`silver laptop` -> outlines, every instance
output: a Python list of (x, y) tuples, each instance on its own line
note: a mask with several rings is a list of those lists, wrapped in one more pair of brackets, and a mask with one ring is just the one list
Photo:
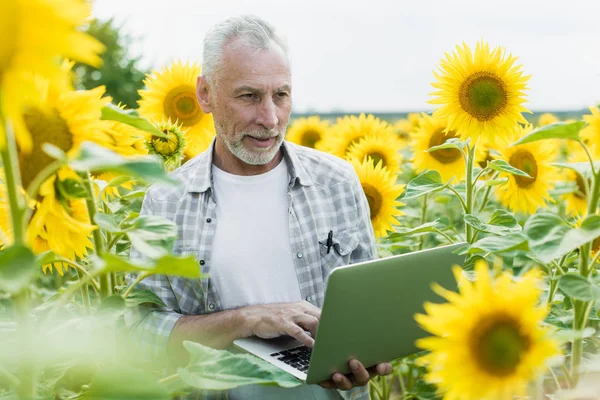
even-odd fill
[(424, 312), (423, 305), (427, 301), (440, 303), (445, 301), (430, 289), (433, 281), (450, 290), (456, 290), (456, 283), (451, 270), (452, 265), (464, 265), (465, 256), (453, 253), (466, 243), (461, 243), (432, 249), (354, 264), (334, 269), (329, 277), (323, 306), (313, 348), (308, 348), (294, 338), (284, 336), (274, 339), (264, 339), (256, 337), (245, 338), (234, 341), (234, 346), (263, 359), (309, 384), (316, 384), (329, 379), (336, 371), (345, 374), (350, 372), (348, 365), (349, 359), (356, 358), (368, 367), (412, 354), (418, 351), (414, 340), (428, 335), (417, 324), (414, 319), (415, 314)]

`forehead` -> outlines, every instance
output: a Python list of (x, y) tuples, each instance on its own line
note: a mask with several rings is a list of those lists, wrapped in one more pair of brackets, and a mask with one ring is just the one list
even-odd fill
[(283, 50), (277, 44), (273, 43), (266, 49), (258, 50), (245, 43), (235, 41), (226, 45), (223, 54), (221, 75), (219, 79), (221, 83), (234, 87), (244, 85), (260, 87), (278, 87), (284, 85), (290, 85), (291, 77), (289, 63)]

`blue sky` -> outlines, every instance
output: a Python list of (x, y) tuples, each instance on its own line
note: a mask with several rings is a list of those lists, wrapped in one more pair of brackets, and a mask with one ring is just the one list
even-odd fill
[(578, 110), (600, 101), (600, 2), (596, 0), (519, 0), (386, 1), (372, 0), (359, 2), (350, 0), (222, 0), (216, 1), (190, 0), (94, 0), (94, 16), (105, 19), (111, 17), (123, 22), (126, 31), (139, 39), (131, 51), (142, 56), (146, 64), (159, 67), (176, 58), (201, 61), (202, 39), (211, 25), (233, 15), (251, 13), (262, 17), (274, 24), (288, 40), (292, 58), (294, 112), (366, 111), (375, 112), (429, 110), (428, 100), (433, 78), (432, 72), (443, 55), (463, 41), (473, 47), (480, 38), (495, 46), (500, 45), (519, 58), (525, 72), (531, 75), (527, 106), (533, 110)]

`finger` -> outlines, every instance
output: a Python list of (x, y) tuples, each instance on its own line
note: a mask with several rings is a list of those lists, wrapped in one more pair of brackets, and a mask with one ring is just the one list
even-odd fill
[(318, 383), (320, 384), (318, 385), (325, 389), (334, 389), (336, 388), (336, 384), (332, 381), (334, 380), (329, 380)]
[(380, 363), (376, 365), (367, 369), (371, 375), (372, 377), (377, 376), (382, 376), (389, 375), (392, 371), (392, 365), (389, 363)]
[(302, 304), (304, 313), (305, 313), (312, 316), (318, 318), (316, 319), (320, 319), (322, 310), (308, 302), (304, 301)]
[(349, 378), (340, 373), (335, 373), (332, 377), (332, 379), (338, 389), (344, 390), (348, 390), (352, 389), (353, 385)]
[(369, 373), (365, 368), (362, 363), (355, 359), (353, 359), (349, 362), (349, 366), (352, 373), (355, 381), (358, 385), (362, 386), (367, 385), (371, 377)]
[(312, 316), (305, 314), (300, 314), (294, 318), (294, 322), (302, 327), (306, 330), (310, 331), (313, 338), (315, 338), (316, 334), (316, 332), (319, 321), (318, 319)]
[(305, 345), (312, 348), (314, 343), (314, 339), (307, 334), (305, 332), (303, 328), (295, 324), (290, 323), (290, 324), (284, 326), (284, 332), (288, 335), (292, 336)]

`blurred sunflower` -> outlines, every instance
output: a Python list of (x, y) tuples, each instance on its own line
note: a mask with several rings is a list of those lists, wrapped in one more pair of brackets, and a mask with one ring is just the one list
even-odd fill
[(287, 130), (286, 139), (291, 142), (307, 147), (316, 148), (317, 144), (325, 137), (330, 125), (329, 121), (325, 120), (321, 120), (319, 116), (311, 116), (304, 118), (299, 118), (293, 121)]
[[(69, 260), (75, 261), (79, 258), (84, 258), (93, 246), (91, 235), (96, 226), (90, 223), (85, 200), (80, 198), (65, 198), (55, 187), (68, 179), (75, 180), (79, 179), (75, 172), (67, 169), (62, 169), (57, 176), (53, 176), (44, 183), (40, 189), (39, 198), (27, 231), (27, 239), (36, 254), (51, 250), (56, 254)], [(43, 266), (44, 272), (51, 272), (53, 267), (63, 276), (69, 264), (58, 262)]]
[(186, 139), (181, 124), (173, 123), (169, 120), (163, 121), (157, 125), (157, 128), (166, 134), (166, 138), (154, 136), (149, 137), (146, 143), (147, 148), (149, 153), (158, 155), (162, 158), (166, 166), (170, 168), (177, 167), (181, 161), (183, 156), (183, 152), (186, 145)]
[[(586, 214), (588, 206), (587, 201), (587, 193), (585, 187), (584, 178), (576, 171), (569, 169), (566, 174), (567, 182), (571, 183), (574, 187), (574, 191), (563, 196), (566, 202), (566, 212), (572, 215), (582, 216)], [(588, 177), (588, 184), (591, 183)]]
[(474, 55), (467, 45), (457, 46), (455, 52), (451, 55), (446, 54), (446, 59), (440, 62), (440, 73), (433, 72), (437, 80), (431, 85), (438, 90), (431, 94), (436, 97), (428, 102), (442, 106), (434, 111), (433, 117), (449, 117), (448, 131), (454, 131), (464, 140), (469, 137), (473, 137), (473, 143), (480, 136), (493, 143), (499, 138), (514, 130), (518, 122), (527, 123), (521, 112), (531, 112), (521, 105), (525, 102), (524, 93), (529, 76), (524, 76), (520, 65), (514, 65), (517, 57), (507, 56), (502, 48), (498, 47), (491, 51), (487, 43), (481, 41), (476, 44)]
[(554, 114), (550, 113), (544, 113), (539, 116), (538, 120), (538, 124), (539, 126), (543, 126), (551, 124), (557, 122), (559, 122), (559, 120)]
[[(430, 148), (441, 145), (450, 139), (460, 139), (455, 131), (447, 129), (449, 121), (448, 118), (434, 118), (427, 115), (423, 114), (422, 120), (420, 128), (411, 134), (412, 140), (411, 144), (413, 151), (413, 164), (418, 173), (427, 170), (435, 170), (439, 172), (442, 178), (445, 182), (455, 179), (460, 182), (465, 176), (466, 164), (460, 151), (456, 149), (445, 149), (428, 152)], [(478, 155), (482, 152), (478, 150)]]
[(184, 151), (187, 159), (191, 158), (206, 150), (215, 135), (213, 119), (212, 115), (204, 113), (197, 102), (196, 95), (196, 79), (201, 73), (201, 66), (195, 63), (187, 63), (183, 64), (178, 60), (158, 71), (155, 71), (144, 80), (147, 89), (138, 91), (142, 99), (138, 101), (140, 114), (144, 117), (154, 121), (170, 120), (181, 125), (185, 131), (186, 146)]
[(398, 224), (397, 217), (405, 214), (397, 208), (404, 205), (396, 200), (400, 195), (405, 187), (396, 183), (396, 176), (383, 168), (380, 161), (376, 166), (371, 162), (365, 159), (361, 162), (354, 158), (350, 160), (358, 176), (369, 205), (370, 211), (370, 217), (376, 237), (382, 237), (387, 236), (388, 231), (393, 231), (393, 225)]
[(408, 113), (407, 118), (409, 122), (410, 122), (413, 129), (417, 129), (420, 127), (422, 120), (420, 113)]
[(408, 119), (399, 119), (393, 124), (393, 128), (394, 128), (399, 139), (408, 144), (410, 138), (410, 134), (413, 130), (413, 126)]
[(360, 116), (345, 116), (342, 118), (338, 118), (337, 122), (331, 128), (327, 136), (320, 141), (317, 145), (317, 149), (328, 152), (341, 158), (345, 158), (353, 144), (357, 143), (361, 138), (384, 132), (394, 133), (394, 129), (388, 125), (388, 123), (371, 115), (360, 114)]
[(492, 280), (486, 262), (480, 261), (476, 266), (476, 281), (472, 282), (461, 276), (462, 270), (459, 266), (454, 266), (454, 273), (459, 284), (459, 293), (451, 292), (435, 284), (433, 290), (449, 302), (442, 304), (425, 303), (426, 314), (419, 314), (414, 317), (420, 325), (433, 336), (417, 340), (417, 346), (432, 352), (420, 358), (420, 362), (429, 368), (425, 379), (437, 385), (446, 400), (489, 400), (512, 399), (514, 395), (525, 395), (527, 384), (544, 372), (550, 359), (561, 354), (557, 341), (550, 337), (550, 330), (541, 326), (547, 313), (546, 307), (538, 305), (541, 292), (539, 286), (541, 279), (538, 271), (529, 271), (517, 281), (507, 272)]
[(600, 109), (597, 107), (589, 107), (591, 115), (584, 115), (583, 117), (585, 121), (588, 125), (581, 131), (580, 135), (582, 139), (590, 149), (594, 160), (600, 160)]
[(518, 211), (529, 214), (535, 213), (538, 207), (544, 207), (551, 198), (549, 192), (555, 185), (557, 178), (557, 170), (551, 164), (556, 158), (556, 148), (547, 141), (541, 141), (523, 144), (511, 147), (510, 144), (515, 142), (520, 138), (528, 134), (532, 129), (532, 125), (520, 128), (506, 139), (506, 143), (499, 148), (501, 158), (512, 166), (527, 173), (531, 178), (513, 175), (501, 172), (500, 176), (508, 177), (508, 182), (497, 189), (496, 194), (500, 201), (514, 212)]
[(391, 174), (395, 174), (399, 172), (402, 159), (400, 152), (405, 146), (391, 130), (385, 130), (378, 133), (364, 137), (351, 146), (346, 158), (348, 160), (355, 158), (360, 161), (366, 158), (371, 160), (376, 166), (380, 161), (382, 166), (388, 170)]
[[(91, 3), (83, 0), (3, 0), (0, 21), (0, 113), (12, 121), (18, 146), (24, 154), (31, 152), (34, 140), (30, 135), (23, 117), (23, 111), (26, 104), (39, 106), (43, 94), (35, 83), (33, 73), (51, 80), (57, 79), (62, 73), (58, 59), (65, 57), (96, 66), (102, 62), (98, 54), (104, 50), (104, 46), (91, 36), (80, 31), (79, 26), (85, 23), (91, 12)], [(0, 123), (0, 149), (5, 143), (4, 126)]]

